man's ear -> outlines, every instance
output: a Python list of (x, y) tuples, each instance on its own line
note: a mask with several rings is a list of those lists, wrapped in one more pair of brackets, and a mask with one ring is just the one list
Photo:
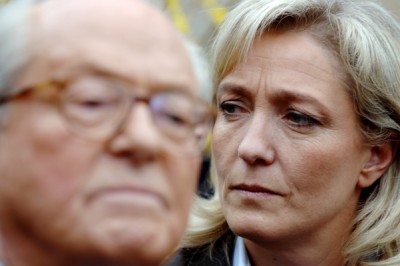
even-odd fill
[(364, 166), (361, 172), (358, 182), (358, 186), (362, 188), (366, 188), (373, 184), (377, 180), (384, 174), (391, 164), (397, 151), (398, 146), (397, 142), (389, 141), (384, 144), (380, 146), (376, 146), (371, 148), (371, 152), (369, 160)]

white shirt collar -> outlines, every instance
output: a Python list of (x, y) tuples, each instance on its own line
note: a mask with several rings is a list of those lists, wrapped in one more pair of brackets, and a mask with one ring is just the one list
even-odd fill
[(242, 238), (238, 236), (236, 237), (235, 246), (233, 260), (233, 265), (231, 266), (251, 266), (247, 254), (244, 244), (243, 238)]

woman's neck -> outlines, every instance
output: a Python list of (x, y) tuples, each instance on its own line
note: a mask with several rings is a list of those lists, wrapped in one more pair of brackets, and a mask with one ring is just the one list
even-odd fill
[(342, 249), (345, 241), (339, 239), (335, 241), (326, 240), (322, 241), (318, 241), (311, 243), (304, 240), (296, 240), (291, 242), (287, 241), (274, 241), (270, 243), (265, 242), (261, 243), (257, 243), (248, 239), (244, 239), (245, 246), (250, 260), (253, 266), (287, 266), (285, 265), (295, 266), (343, 266), (343, 258)]

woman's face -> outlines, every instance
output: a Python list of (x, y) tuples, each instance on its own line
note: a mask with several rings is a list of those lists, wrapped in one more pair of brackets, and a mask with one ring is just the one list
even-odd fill
[(371, 149), (365, 145), (361, 136), (359, 122), (350, 97), (346, 90), (338, 61), (306, 32), (287, 32), (285, 33), (268, 33), (254, 43), (246, 60), (235, 68), (230, 74), (223, 78), (217, 93), (218, 115), (213, 134), (213, 152), (220, 185), (220, 191), (224, 214), (231, 229), (236, 233), (254, 242), (270, 243), (279, 240), (284, 244), (286, 240), (302, 242), (312, 239), (329, 238), (332, 244), (342, 241), (349, 232), (348, 228), (354, 216), (361, 188), (360, 181), (363, 175), (363, 169), (371, 157)]

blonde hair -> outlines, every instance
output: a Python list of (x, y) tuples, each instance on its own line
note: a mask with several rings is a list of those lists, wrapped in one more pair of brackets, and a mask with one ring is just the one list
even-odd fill
[[(342, 70), (340, 74), (344, 77), (349, 94), (352, 98), (361, 123), (361, 131), (371, 146), (376, 146), (389, 141), (398, 144), (400, 133), (400, 55), (400, 26), (398, 21), (379, 5), (370, 1), (332, 0), (245, 0), (231, 11), (221, 26), (212, 45), (211, 58), (215, 74), (215, 85), (235, 68), (237, 64), (244, 60), (253, 42), (265, 32), (276, 30), (286, 31), (291, 30), (301, 30), (309, 33), (335, 56), (340, 63)], [(394, 161), (386, 172), (373, 186), (362, 192), (359, 204), (359, 209), (353, 225), (354, 229), (343, 250), (346, 265), (400, 265), (400, 180), (400, 161), (399, 154), (395, 154)], [(214, 197), (208, 200), (197, 198), (194, 204), (190, 225), (183, 243), (183, 247), (193, 247), (213, 243), (229, 229), (223, 215), (217, 188)]]

